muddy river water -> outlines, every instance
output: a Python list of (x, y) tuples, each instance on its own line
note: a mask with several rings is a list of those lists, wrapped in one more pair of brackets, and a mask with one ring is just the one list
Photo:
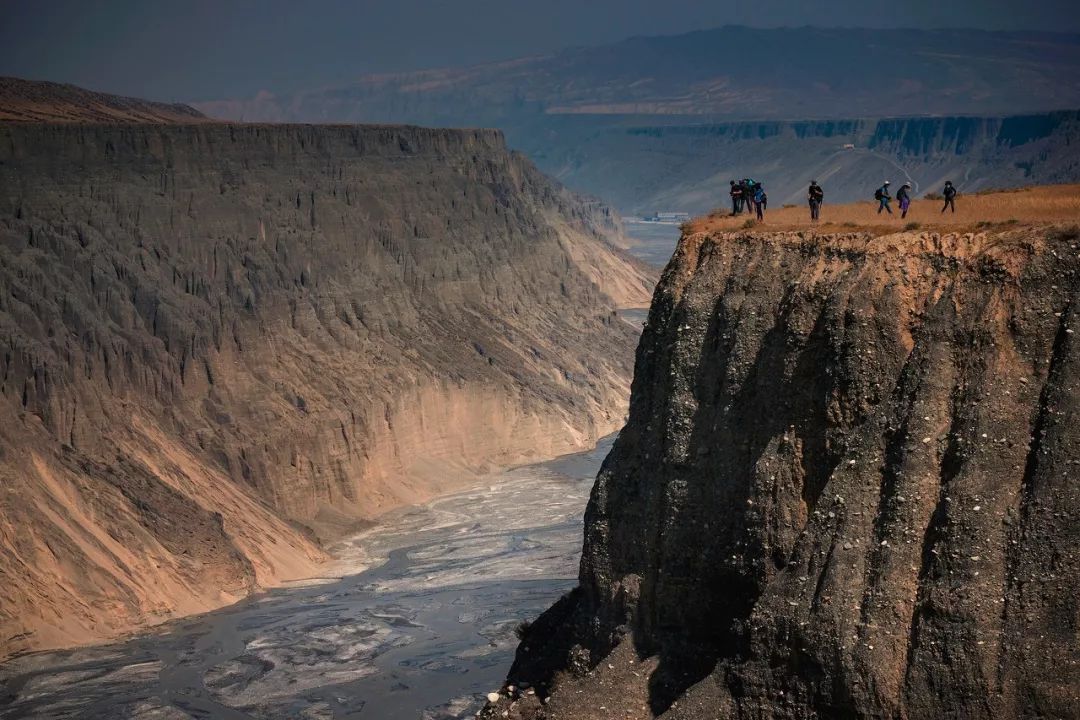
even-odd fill
[(574, 586), (582, 535), (582, 516), (593, 479), (612, 442), (609, 438), (592, 451), (494, 475), (483, 486), (388, 515), (378, 526), (333, 548), (336, 562), (326, 578), (288, 588), (274, 590), (219, 611), (166, 624), (155, 632), (111, 645), (23, 656), (0, 667), (0, 718), (72, 718), (161, 720), (283, 718), (305, 719), (428, 720), (472, 717), (485, 693), (500, 686), (513, 658), (516, 625), (535, 616)]

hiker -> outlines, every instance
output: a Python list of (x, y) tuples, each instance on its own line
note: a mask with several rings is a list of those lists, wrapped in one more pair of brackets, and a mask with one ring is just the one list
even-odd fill
[(879, 215), (885, 209), (890, 215), (893, 214), (890, 205), (891, 197), (889, 193), (889, 189), (890, 181), (886, 180), (880, 188), (876, 190), (874, 196), (875, 200), (879, 201), (879, 206), (877, 212)]
[(816, 223), (820, 218), (820, 208), (823, 201), (824, 194), (822, 189), (816, 182), (816, 180), (812, 180), (808, 190), (808, 199), (811, 215), (811, 220)]
[(767, 205), (767, 197), (763, 185), (760, 183), (755, 183), (754, 187), (755, 187), (753, 199), (756, 212), (756, 216), (759, 221), (763, 220), (763, 212)]
[(909, 192), (911, 188), (910, 183), (905, 183), (897, 193), (896, 198), (898, 202), (900, 210), (902, 211), (901, 218), (906, 218), (911, 202), (911, 200)]
[(737, 184), (733, 179), (730, 182), (731, 187), (729, 192), (732, 204), (732, 216), (741, 214), (743, 202), (743, 192), (741, 184)]
[(955, 199), (957, 192), (951, 181), (946, 181), (942, 193), (944, 200), (944, 205), (941, 212), (944, 213), (949, 208), (955, 214)]

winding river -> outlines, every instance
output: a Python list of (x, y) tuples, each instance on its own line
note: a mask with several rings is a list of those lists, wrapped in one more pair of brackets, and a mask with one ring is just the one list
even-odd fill
[(390, 514), (378, 526), (333, 548), (336, 564), (330, 577), (264, 593), (223, 610), (166, 624), (155, 632), (111, 645), (29, 655), (0, 666), (0, 718), (71, 718), (160, 720), (286, 718), (309, 720), (356, 718), (364, 720), (446, 720), (473, 716), (486, 692), (499, 687), (513, 658), (518, 624), (539, 614), (575, 584), (582, 534), (582, 516), (593, 479), (612, 442), (610, 438), (591, 451), (494, 475), (483, 486)]

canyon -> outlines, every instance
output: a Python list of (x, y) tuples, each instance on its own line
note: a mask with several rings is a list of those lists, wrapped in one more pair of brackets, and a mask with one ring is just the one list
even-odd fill
[(501, 132), (386, 126), (240, 125), (133, 113), (126, 99), (48, 94), (49, 113), (63, 121), (0, 124), (0, 656), (98, 641), (170, 618), (216, 608), (266, 588), (321, 572), (327, 543), (368, 526), (379, 514), (474, 482), (486, 472), (590, 446), (623, 424), (636, 331), (615, 309), (647, 304), (653, 271), (623, 251), (619, 219), (601, 203), (572, 194), (507, 147)]
[[(1074, 717), (1080, 694), (1076, 585), (1080, 578), (1080, 421), (1080, 357), (1076, 337), (1080, 279), (1080, 210), (1074, 186), (972, 197), (968, 217), (939, 221), (937, 204), (914, 208), (923, 226), (876, 220), (868, 203), (844, 209), (841, 216), (865, 219), (822, 229), (791, 223), (741, 228), (721, 215), (689, 222), (656, 291), (636, 360), (629, 419), (598, 474), (587, 509), (579, 584), (526, 629), (506, 683), (479, 717), (560, 720), (604, 718), (933, 718)], [(979, 221), (979, 209), (996, 208), (999, 216)]]

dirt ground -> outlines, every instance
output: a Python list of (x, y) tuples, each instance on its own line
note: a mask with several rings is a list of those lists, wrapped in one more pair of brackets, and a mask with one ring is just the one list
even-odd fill
[[(827, 188), (819, 224), (810, 222), (808, 205), (785, 207), (771, 207), (766, 210), (764, 221), (758, 224), (747, 213), (732, 217), (728, 208), (719, 208), (707, 216), (690, 221), (687, 226), (694, 232), (737, 229), (751, 226), (767, 231), (814, 229), (833, 234), (853, 229), (869, 230), (886, 234), (904, 230), (926, 230), (971, 231), (1020, 225), (1080, 221), (1080, 185), (1057, 185), (956, 196), (956, 213), (942, 213), (943, 200), (914, 199), (906, 219), (902, 219), (895, 198), (892, 203), (893, 215), (877, 214), (877, 202), (872, 200), (842, 205), (829, 205)], [(893, 186), (893, 194), (900, 188)]]

